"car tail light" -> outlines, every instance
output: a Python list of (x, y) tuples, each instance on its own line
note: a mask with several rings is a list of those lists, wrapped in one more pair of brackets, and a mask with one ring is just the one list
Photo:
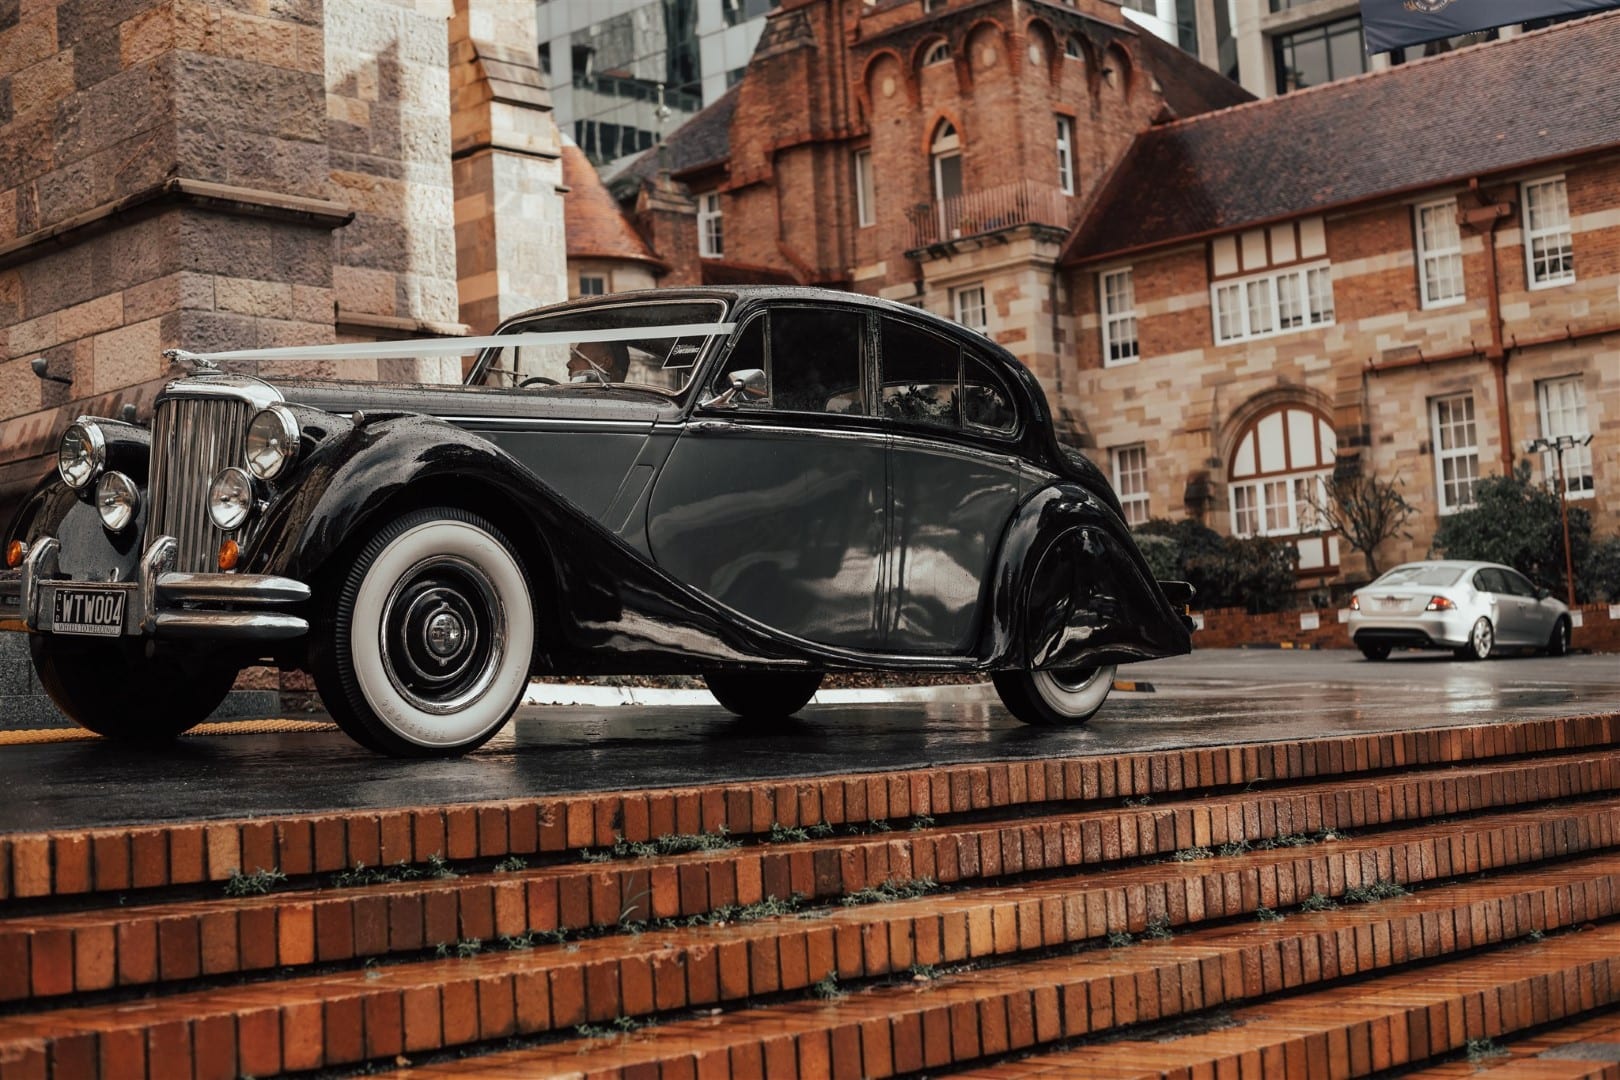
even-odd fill
[(1456, 604), (1449, 599), (1443, 596), (1432, 596), (1425, 608), (1426, 611), (1447, 611), (1456, 609)]
[(1359, 595), (1353, 595), (1350, 602), (1350, 610), (1359, 611), (1361, 607)]

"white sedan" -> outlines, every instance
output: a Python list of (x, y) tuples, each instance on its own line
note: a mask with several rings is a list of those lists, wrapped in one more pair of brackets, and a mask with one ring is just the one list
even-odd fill
[(1512, 568), (1494, 563), (1446, 560), (1402, 564), (1355, 592), (1351, 600), (1348, 628), (1353, 642), (1369, 660), (1384, 660), (1394, 648), (1452, 649), (1460, 659), (1484, 659), (1499, 647), (1535, 648), (1557, 657), (1568, 652), (1572, 625), (1568, 606)]

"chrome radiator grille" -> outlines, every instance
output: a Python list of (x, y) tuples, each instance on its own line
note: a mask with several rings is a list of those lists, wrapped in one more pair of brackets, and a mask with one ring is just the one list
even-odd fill
[(244, 440), (252, 409), (246, 401), (226, 399), (180, 398), (165, 400), (156, 412), (152, 429), (150, 503), (147, 543), (161, 535), (175, 536), (178, 544), (176, 570), (187, 572), (217, 572), (219, 548), (226, 534), (214, 526), (208, 515), (206, 501), (211, 482), (224, 467), (241, 464)]

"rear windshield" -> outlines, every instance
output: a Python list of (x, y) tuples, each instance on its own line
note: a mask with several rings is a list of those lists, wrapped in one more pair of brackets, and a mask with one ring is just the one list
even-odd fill
[(1394, 568), (1373, 582), (1375, 586), (1414, 585), (1437, 587), (1454, 585), (1464, 573), (1464, 568), (1458, 566), (1445, 564), (1411, 564)]

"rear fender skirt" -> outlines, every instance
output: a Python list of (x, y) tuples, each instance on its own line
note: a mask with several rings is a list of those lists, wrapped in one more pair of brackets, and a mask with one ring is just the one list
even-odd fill
[(1192, 643), (1186, 624), (1159, 587), (1123, 522), (1103, 500), (1077, 483), (1059, 482), (1038, 490), (1019, 507), (1004, 539), (993, 586), (992, 606), (983, 650), (996, 668), (1054, 669), (1156, 658), (1190, 652)]

